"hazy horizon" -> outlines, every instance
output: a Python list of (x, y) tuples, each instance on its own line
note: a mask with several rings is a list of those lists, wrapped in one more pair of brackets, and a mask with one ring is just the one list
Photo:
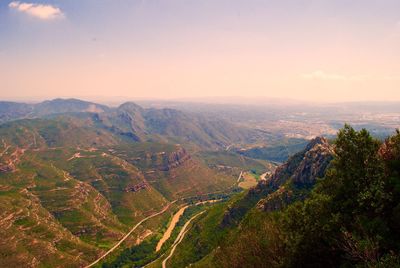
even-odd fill
[(400, 0), (0, 0), (0, 267), (86, 267), (146, 267), (150, 268), (201, 267), (205, 268), (258, 267), (400, 267)]
[(8, 0), (0, 2), (0, 76), (1, 84), (0, 99), (48, 99), (60, 97), (108, 98), (112, 99), (119, 95), (129, 99), (159, 99), (164, 100), (218, 98), (264, 98), (314, 102), (400, 101), (400, 14), (400, 2), (395, 0), (351, 2), (343, 0), (320, 1), (310, 0), (293, 1), (225, 0), (117, 1), (102, 0), (94, 1), (76, 1), (44, 0), (14, 1)]
[(46, 101), (51, 101), (57, 99), (65, 99), (63, 100), (73, 99), (106, 105), (112, 107), (116, 107), (127, 102), (134, 102), (140, 105), (150, 105), (150, 106), (158, 104), (165, 107), (173, 107), (176, 105), (192, 103), (198, 105), (223, 105), (267, 107), (299, 107), (327, 107), (325, 108), (343, 106), (356, 106), (360, 105), (371, 108), (374, 107), (389, 107), (397, 109), (392, 106), (400, 103), (398, 100), (382, 101), (310, 101), (298, 99), (242, 96), (228, 96), (206, 97), (180, 98), (155, 98), (120, 96), (55, 96), (33, 97), (27, 97), (20, 97), (0, 98), (0, 101), (11, 102), (36, 104)]

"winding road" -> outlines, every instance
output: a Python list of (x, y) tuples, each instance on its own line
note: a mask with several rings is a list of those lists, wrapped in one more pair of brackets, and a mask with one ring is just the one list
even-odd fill
[[(158, 252), (161, 248), (164, 243), (169, 239), (176, 225), (179, 221), (180, 218), (188, 207), (193, 206), (193, 205), (187, 205), (181, 208), (180, 208), (178, 212), (174, 214), (173, 218), (172, 218), (171, 222), (163, 236), (158, 243), (156, 248), (156, 252)], [(195, 204), (194, 205), (196, 206), (209, 203), (213, 203), (218, 202), (223, 200), (221, 199), (217, 199), (219, 200), (208, 200), (199, 202)]]
[(239, 183), (241, 178), (242, 178), (243, 172), (244, 171), (241, 171), (238, 177), (237, 182), (238, 183)]
[(94, 266), (111, 253), (123, 243), (139, 226), (144, 222), (163, 213), (168, 210), (171, 205), (177, 201), (176, 199), (175, 201), (174, 201), (170, 203), (159, 212), (153, 214), (145, 218), (136, 224), (120, 241), (104, 254), (95, 261), (84, 268), (88, 268)]
[(200, 215), (206, 212), (204, 211), (202, 211), (195, 215), (187, 221), (181, 230), (176, 239), (174, 242), (173, 246), (169, 255), (163, 260), (162, 264), (162, 268), (166, 268), (166, 264), (168, 260), (172, 257), (176, 248), (181, 242), (186, 234), (188, 230), (186, 230), (189, 225), (191, 222), (193, 220)]
[(169, 239), (174, 229), (180, 218), (188, 207), (190, 206), (188, 205), (181, 208), (180, 208), (178, 212), (174, 214), (173, 218), (172, 218), (171, 222), (163, 236), (158, 243), (156, 247), (156, 252), (158, 252), (161, 248), (164, 243)]

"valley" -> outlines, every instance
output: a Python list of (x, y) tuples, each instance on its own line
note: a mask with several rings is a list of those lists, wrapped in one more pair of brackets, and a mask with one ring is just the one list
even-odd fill
[[(111, 254), (111, 259), (125, 249), (134, 246), (137, 241), (154, 239), (162, 231), (163, 223), (176, 208), (173, 200), (183, 200), (187, 203), (200, 202), (212, 198), (226, 198), (237, 190), (235, 185), (237, 173), (243, 166), (256, 168), (260, 172), (275, 168), (266, 161), (252, 159), (228, 153), (226, 159), (204, 157), (228, 140), (245, 141), (247, 132), (232, 133), (230, 138), (213, 125), (208, 133), (203, 131), (204, 124), (209, 124), (205, 119), (201, 119), (199, 128), (193, 122), (186, 126), (188, 119), (180, 112), (165, 110), (167, 119), (148, 119), (144, 110), (133, 104), (126, 104), (117, 109), (76, 100), (58, 100), (36, 105), (30, 105), (27, 114), (15, 113), (19, 117), (11, 119), (12, 112), (7, 111), (8, 120), (0, 125), (1, 146), (0, 168), (0, 198), (2, 202), (2, 233), (5, 243), (0, 246), (6, 255), (0, 259), (1, 265), (14, 265), (31, 262), (33, 267), (38, 263), (61, 266), (72, 265), (76, 267), (96, 265)], [(178, 127), (170, 131), (158, 125), (165, 120), (171, 120)], [(35, 244), (38, 251), (34, 252), (23, 246)], [(149, 111), (158, 116), (165, 116), (157, 111)], [(191, 136), (189, 129), (194, 129), (195, 135)], [(146, 124), (138, 122), (151, 120)], [(132, 122), (132, 115), (137, 117)], [(18, 236), (11, 235), (18, 231)], [(6, 107), (14, 107), (8, 103)]]
[[(260, 216), (258, 211), (265, 213), (283, 210), (294, 202), (308, 199), (311, 189), (324, 174), (334, 154), (327, 138), (292, 137), (283, 131), (269, 132), (241, 122), (234, 123), (220, 118), (170, 109), (143, 108), (133, 103), (126, 103), (114, 108), (78, 100), (58, 99), (33, 105), (15, 114), (8, 111), (0, 125), (0, 232), (2, 236), (0, 266), (112, 267), (183, 267), (189, 265), (200, 267), (219, 266), (219, 248), (225, 249), (224, 241), (236, 241), (239, 226), (250, 227), (248, 220)], [(7, 107), (21, 108), (21, 104), (7, 103)]]
[(277, 1), (259, 0), (72, 0), (0, 0), (0, 268), (353, 268), (400, 268), (400, 0), (281, 0)]
[(88, 268), (93, 266), (100, 262), (100, 261), (106, 257), (122, 244), (140, 225), (146, 221), (163, 213), (167, 211), (169, 208), (175, 201), (169, 204), (159, 212), (153, 214), (145, 218), (136, 224), (122, 239), (118, 241), (118, 243), (109, 250), (95, 261), (86, 267), (88, 267)]
[(167, 266), (167, 262), (173, 255), (175, 251), (177, 246), (181, 243), (185, 236), (188, 230), (187, 229), (187, 228), (192, 221), (199, 216), (204, 213), (206, 212), (204, 211), (203, 211), (196, 214), (187, 221), (183, 227), (181, 231), (176, 239), (169, 255), (163, 260), (162, 264), (162, 268), (166, 268)]

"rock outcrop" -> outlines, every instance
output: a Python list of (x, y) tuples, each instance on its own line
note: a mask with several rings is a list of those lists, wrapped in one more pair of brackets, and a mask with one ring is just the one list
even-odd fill
[(317, 178), (320, 178), (324, 176), (327, 167), (333, 157), (333, 151), (332, 147), (325, 138), (318, 137), (309, 144), (305, 150), (306, 152), (303, 158), (298, 167), (295, 171), (292, 177), (293, 182), (297, 185), (311, 185), (315, 184)]
[(161, 171), (169, 171), (176, 168), (180, 166), (191, 159), (190, 155), (182, 146), (177, 146), (174, 151), (166, 152), (161, 152), (151, 153), (149, 152), (145, 153), (143, 157), (135, 159), (135, 164), (142, 164), (155, 169), (150, 173), (154, 173), (156, 170)]
[(256, 205), (260, 209), (264, 211), (272, 211), (281, 209), (296, 200), (301, 200), (305, 198), (318, 178), (322, 178), (330, 162), (333, 158), (333, 146), (329, 144), (326, 138), (321, 137), (317, 137), (308, 144), (305, 149), (289, 158), (287, 162), (277, 168), (273, 174), (264, 180), (260, 180), (257, 186), (249, 190), (248, 194), (237, 202), (232, 206), (228, 208), (221, 223), (222, 227), (235, 225), (239, 223), (241, 218), (252, 208)]
[(168, 155), (168, 159), (167, 163), (168, 163), (165, 169), (168, 170), (175, 168), (181, 165), (191, 158), (191, 157), (183, 147), (179, 147), (177, 151), (173, 152), (172, 153)]
[(311, 141), (303, 151), (296, 154), (289, 159), (286, 163), (279, 167), (269, 180), (260, 183), (255, 190), (266, 191), (270, 193), (263, 199), (259, 201), (258, 206), (261, 209), (265, 211), (271, 211), (283, 208), (288, 204), (295, 200), (300, 200), (305, 198), (309, 191), (300, 191), (300, 189), (309, 189), (315, 184), (317, 179), (324, 177), (327, 168), (330, 162), (333, 158), (334, 153), (333, 148), (328, 142), (326, 138), (318, 137)]
[(126, 187), (125, 191), (128, 192), (138, 192), (142, 190), (144, 190), (148, 188), (149, 188), (149, 184), (145, 181), (143, 181), (139, 183), (134, 185), (130, 185), (127, 187)]

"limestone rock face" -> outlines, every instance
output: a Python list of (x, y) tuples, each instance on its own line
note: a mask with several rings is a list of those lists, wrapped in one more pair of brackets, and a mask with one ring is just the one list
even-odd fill
[(333, 157), (333, 152), (332, 147), (325, 138), (321, 137), (317, 137), (307, 146), (306, 151), (303, 158), (298, 167), (295, 171), (292, 177), (293, 182), (296, 184), (313, 185), (316, 181), (317, 178), (323, 177), (326, 169)]
[(334, 151), (332, 144), (331, 146), (325, 137), (317, 137), (308, 144), (304, 150), (294, 155), (284, 164), (277, 168), (275, 172), (269, 180), (260, 182), (253, 191), (266, 193), (266, 197), (262, 199), (258, 202), (257, 207), (265, 211), (272, 211), (281, 209), (295, 200), (301, 200), (307, 195), (308, 191), (301, 191), (298, 189), (308, 189), (313, 186), (318, 178), (324, 177), (326, 169), (333, 158)]
[(169, 171), (167, 170), (173, 169), (178, 167), (184, 163), (188, 160), (192, 158), (191, 157), (183, 147), (180, 147), (174, 152), (168, 155), (167, 165), (164, 166), (164, 171)]

